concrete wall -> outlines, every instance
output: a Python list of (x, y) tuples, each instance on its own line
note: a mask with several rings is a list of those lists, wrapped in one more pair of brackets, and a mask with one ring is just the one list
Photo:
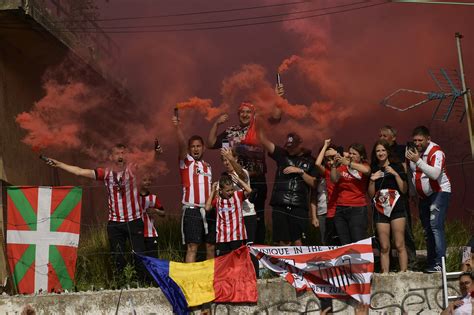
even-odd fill
[[(425, 314), (439, 314), (442, 301), (441, 276), (408, 272), (403, 274), (375, 275), (373, 280), (371, 310), (369, 314), (401, 314), (405, 312), (412, 314), (418, 313)], [(82, 293), (62, 294), (51, 294), (32, 296), (0, 296), (0, 314), (19, 314), (25, 305), (30, 305), (40, 314), (115, 314), (121, 291), (99, 291)], [(239, 305), (217, 304), (212, 305), (212, 314), (320, 314), (319, 299), (311, 291), (301, 295), (297, 295), (291, 286), (279, 279), (259, 280), (259, 301), (257, 305)], [(121, 295), (119, 307), (119, 314), (132, 314), (133, 310), (138, 314), (172, 314), (170, 306), (160, 289), (155, 288), (124, 290)], [(337, 301), (334, 308), (335, 314), (354, 314), (353, 307), (343, 302)], [(449, 295), (458, 294), (456, 281), (449, 284)], [(199, 310), (194, 312), (199, 315)]]

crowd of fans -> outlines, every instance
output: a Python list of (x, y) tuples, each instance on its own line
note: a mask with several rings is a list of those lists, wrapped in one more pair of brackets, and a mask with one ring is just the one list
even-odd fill
[[(322, 245), (345, 245), (368, 237), (369, 223), (373, 222), (380, 251), (380, 272), (390, 272), (390, 255), (392, 241), (397, 252), (399, 271), (407, 271), (415, 260), (415, 249), (411, 226), (411, 207), (417, 205), (426, 240), (427, 254), (426, 272), (441, 272), (441, 259), (446, 253), (444, 224), (451, 194), (451, 184), (446, 172), (446, 161), (444, 152), (431, 138), (429, 129), (421, 125), (413, 129), (411, 141), (405, 146), (396, 143), (397, 131), (391, 126), (383, 126), (368, 156), (364, 144), (354, 143), (345, 149), (333, 143), (330, 139), (325, 140), (316, 158), (304, 145), (302, 137), (296, 132), (289, 132), (282, 146), (275, 144), (268, 136), (265, 125), (275, 126), (280, 122), (281, 114), (277, 107), (268, 119), (258, 116), (252, 104), (243, 102), (238, 109), (239, 124), (228, 127), (219, 133), (219, 128), (229, 120), (228, 114), (218, 117), (212, 126), (206, 141), (200, 136), (185, 137), (181, 128), (182, 121), (175, 115), (172, 119), (179, 150), (179, 168), (182, 185), (182, 238), (186, 248), (185, 262), (195, 262), (198, 246), (205, 244), (207, 258), (222, 255), (247, 243), (265, 244), (265, 204), (267, 197), (267, 178), (266, 155), (275, 162), (276, 170), (270, 199), (273, 245), (303, 245), (309, 226), (319, 228)], [(154, 224), (156, 217), (165, 213), (157, 196), (149, 193), (150, 178), (145, 176), (139, 182), (133, 165), (127, 163), (127, 147), (117, 144), (111, 151), (111, 165), (103, 168), (85, 169), (49, 158), (48, 164), (77, 175), (104, 182), (107, 192), (109, 216), (107, 231), (118, 272), (124, 269), (125, 242), (129, 239), (135, 252), (157, 253), (156, 231)], [(203, 157), (206, 148), (219, 150), (225, 172), (216, 177), (212, 172), (211, 166)], [(283, 95), (283, 86), (277, 86), (276, 93)], [(156, 148), (156, 156), (160, 154), (162, 148)], [(258, 276), (258, 263), (254, 261), (255, 268)]]

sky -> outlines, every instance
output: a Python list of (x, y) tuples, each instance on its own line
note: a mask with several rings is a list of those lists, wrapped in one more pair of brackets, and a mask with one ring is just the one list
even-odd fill
[[(177, 213), (181, 190), (178, 172), (176, 140), (171, 123), (172, 110), (179, 102), (187, 102), (180, 115), (186, 135), (198, 134), (206, 138), (215, 116), (225, 112), (230, 114), (230, 122), (221, 128), (237, 123), (237, 106), (244, 100), (253, 101), (264, 115), (276, 104), (283, 109), (283, 119), (278, 127), (267, 132), (276, 144), (282, 145), (287, 132), (296, 131), (304, 138), (304, 144), (316, 155), (325, 138), (345, 147), (354, 142), (364, 143), (370, 153), (380, 127), (389, 124), (397, 129), (400, 144), (408, 141), (412, 129), (420, 124), (430, 127), (433, 141), (441, 145), (447, 156), (448, 172), (453, 182), (453, 200), (449, 213), (450, 218), (467, 218), (471, 216), (473, 196), (474, 168), (470, 153), (466, 119), (459, 123), (459, 114), (452, 114), (448, 122), (433, 120), (432, 116), (437, 102), (431, 102), (409, 111), (399, 112), (380, 105), (382, 99), (400, 88), (422, 91), (439, 91), (427, 71), (443, 68), (450, 70), (458, 68), (455, 32), (464, 34), (462, 45), (467, 83), (474, 82), (474, 7), (399, 3), (387, 3), (383, 1), (333, 1), (180, 0), (168, 1), (134, 0), (96, 1), (100, 19), (121, 19), (98, 22), (117, 44), (116, 59), (105, 59), (104, 64), (130, 93), (131, 102), (127, 104), (97, 87), (85, 84), (71, 72), (67, 84), (59, 83), (55, 77), (69, 71), (63, 67), (54, 67), (44, 78), (45, 96), (30, 114), (37, 117), (55, 98), (63, 109), (74, 108), (79, 97), (82, 106), (74, 111), (66, 110), (54, 120), (55, 128), (48, 128), (48, 122), (22, 117), (32, 131), (44, 130), (28, 143), (34, 146), (38, 139), (43, 139), (42, 149), (53, 154), (61, 150), (81, 147), (89, 158), (78, 162), (94, 168), (104, 156), (97, 152), (118, 141), (137, 146), (136, 155), (145, 159), (143, 151), (152, 148), (156, 136), (165, 150), (156, 171), (157, 177), (154, 189), (162, 198), (164, 206)], [(208, 27), (269, 21), (255, 17), (275, 15), (275, 19), (288, 19), (311, 15), (315, 17), (281, 22), (240, 27), (187, 31), (155, 31)], [(391, 104), (404, 108), (420, 100), (420, 96), (405, 93), (389, 100)], [(210, 161), (216, 175), (223, 170), (217, 151), (207, 150), (204, 158)], [(280, 99), (273, 93), (276, 72), (280, 71), (285, 90), (284, 100)], [(166, 17), (123, 19), (133, 17), (166, 15), (233, 9), (227, 12)], [(274, 162), (268, 158), (267, 182), (272, 183), (274, 176)], [(161, 28), (149, 26), (160, 24), (187, 24), (200, 22), (205, 24)], [(245, 19), (237, 22), (211, 24), (207, 21)], [(104, 114), (113, 126), (104, 134)], [(235, 9), (280, 4), (288, 4), (248, 10)], [(61, 146), (43, 140), (59, 138)], [(462, 110), (463, 102), (456, 104)]]

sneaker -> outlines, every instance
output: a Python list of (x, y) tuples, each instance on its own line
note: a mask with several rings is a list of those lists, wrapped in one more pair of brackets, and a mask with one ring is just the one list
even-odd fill
[(426, 269), (425, 270), (426, 273), (441, 273), (442, 271), (442, 267), (440, 265), (436, 265), (432, 267), (430, 267)]

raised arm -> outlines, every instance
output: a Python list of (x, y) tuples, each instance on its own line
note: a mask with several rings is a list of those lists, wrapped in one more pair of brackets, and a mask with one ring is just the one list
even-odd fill
[(88, 178), (92, 179), (96, 179), (95, 171), (91, 169), (87, 169), (81, 168), (77, 166), (69, 165), (60, 161), (50, 158), (46, 161), (46, 164), (52, 167), (56, 167), (74, 175)]
[(345, 157), (341, 157), (340, 160), (341, 164), (345, 165), (351, 168), (360, 172), (364, 175), (366, 176), (370, 176), (371, 172), (371, 169), (369, 165), (367, 164), (361, 163), (357, 163), (350, 160), (349, 158)]
[(181, 160), (185, 159), (188, 153), (188, 150), (186, 141), (183, 133), (180, 126), (180, 120), (175, 116), (173, 116), (172, 121), (174, 127), (175, 127), (178, 144), (179, 159)]
[(335, 155), (334, 161), (331, 165), (330, 177), (332, 182), (336, 184), (339, 180), (341, 176), (341, 175), (337, 168), (341, 165), (341, 163), (342, 157), (338, 154)]
[[(280, 107), (276, 104), (275, 104), (271, 115), (268, 119), (268, 122), (271, 124), (276, 124), (280, 122), (281, 121), (282, 111)], [(275, 92), (281, 99), (284, 95), (284, 89), (283, 84), (280, 83), (279, 85), (278, 82), (275, 86)]]
[(325, 171), (325, 167), (322, 165), (325, 155), (325, 153), (329, 145), (330, 145), (331, 139), (326, 139), (324, 142), (324, 144), (315, 162), (315, 165), (317, 170), (319, 174), (323, 175)]
[(268, 139), (266, 136), (262, 126), (261, 125), (261, 121), (259, 121), (259, 118), (256, 118), (256, 123), (257, 135), (260, 142), (267, 151), (267, 152), (271, 154), (274, 152), (275, 148), (275, 144), (269, 140)]
[(206, 207), (204, 207), (206, 211), (210, 211), (212, 208), (212, 202), (216, 196), (218, 189), (219, 182), (215, 182), (212, 184), (211, 191), (211, 192), (209, 196), (206, 201), (205, 206)]
[(230, 174), (230, 175), (238, 186), (242, 188), (246, 197), (248, 197), (252, 191), (251, 187), (245, 182), (237, 176), (233, 175), (235, 174)]
[(210, 130), (207, 141), (207, 148), (213, 148), (217, 140), (218, 132), (218, 126), (225, 122), (229, 119), (228, 114), (224, 114), (220, 116), (219, 116), (213, 124)]
[(239, 178), (246, 182), (248, 181), (248, 178), (242, 167), (236, 160), (233, 154), (232, 149), (228, 148), (222, 148), (221, 151), (221, 155), (229, 161), (229, 162), (232, 166), (234, 170), (237, 174)]
[(406, 154), (407, 159), (414, 162), (418, 168), (432, 180), (437, 180), (441, 174), (444, 160), (444, 154), (440, 151), (438, 151), (434, 154), (435, 162), (433, 167), (422, 160), (418, 151), (408, 150), (407, 149)]

